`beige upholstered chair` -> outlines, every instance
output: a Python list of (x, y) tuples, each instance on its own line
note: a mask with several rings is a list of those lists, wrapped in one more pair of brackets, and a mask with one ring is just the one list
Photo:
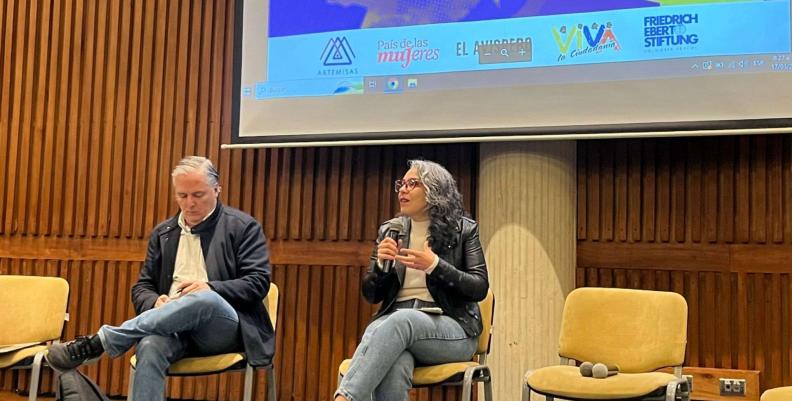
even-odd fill
[[(685, 354), (687, 321), (687, 304), (683, 297), (675, 293), (669, 292), (600, 288), (581, 288), (571, 292), (567, 298), (563, 311), (559, 344), (560, 365), (543, 368), (526, 373), (523, 389), (523, 400), (530, 400), (531, 392), (542, 394), (549, 400), (556, 398), (579, 400), (689, 400), (689, 388), (686, 379), (682, 378), (681, 369)], [(598, 362), (619, 366), (620, 371), (617, 375), (602, 379), (583, 377), (574, 361)], [(674, 367), (674, 374), (655, 372), (663, 367)]]
[[(268, 401), (276, 401), (277, 396), (275, 379), (272, 365), (261, 367), (254, 367), (248, 364), (244, 353), (228, 353), (202, 357), (189, 357), (180, 360), (171, 365), (168, 371), (168, 376), (198, 376), (232, 371), (245, 370), (243, 401), (252, 401), (254, 369), (267, 369)], [(267, 296), (263, 301), (270, 317), (273, 328), (276, 327), (279, 297), (279, 289), (275, 284), (271, 284)], [(133, 356), (130, 361), (132, 367), (129, 380), (128, 399), (131, 400), (136, 362), (137, 357)]]
[[(492, 401), (491, 381), (492, 377), (490, 369), (486, 363), (486, 359), (490, 349), (492, 326), (494, 318), (494, 296), (491, 289), (484, 300), (479, 303), (484, 327), (479, 339), (476, 354), (473, 361), (442, 364), (438, 365), (416, 367), (413, 372), (413, 387), (423, 387), (439, 385), (462, 385), (462, 401), (471, 401), (472, 383), (484, 382), (485, 401)], [(352, 359), (347, 359), (340, 364), (338, 374), (339, 383), (348, 370)]]
[(28, 400), (32, 401), (37, 399), (42, 361), (49, 343), (60, 340), (65, 322), (68, 316), (66, 312), (68, 303), (69, 285), (67, 281), (61, 278), (53, 277), (1, 275), (0, 280), (0, 340), (0, 368), (21, 369), (32, 369)]
[(763, 393), (761, 397), (761, 401), (788, 401), (792, 400), (792, 386), (788, 387), (781, 387), (773, 389), (768, 390)]

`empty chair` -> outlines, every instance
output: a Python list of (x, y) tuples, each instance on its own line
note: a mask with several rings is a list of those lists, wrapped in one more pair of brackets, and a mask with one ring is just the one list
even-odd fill
[[(547, 400), (558, 398), (580, 400), (624, 399), (637, 400), (689, 400), (689, 384), (681, 375), (686, 346), (687, 306), (685, 299), (678, 294), (669, 292), (600, 288), (581, 288), (571, 292), (566, 300), (563, 313), (559, 343), (560, 365), (527, 372), (523, 389), (523, 400), (530, 400), (531, 391), (545, 395)], [(614, 376), (602, 379), (582, 376), (575, 361), (598, 362), (619, 367), (620, 372)], [(663, 367), (674, 367), (674, 374), (655, 372)]]
[(21, 369), (32, 369), (28, 400), (36, 400), (43, 357), (48, 343), (60, 340), (67, 315), (69, 284), (65, 279), (55, 277), (23, 276), (4, 275), (0, 277), (0, 350), (0, 368)]

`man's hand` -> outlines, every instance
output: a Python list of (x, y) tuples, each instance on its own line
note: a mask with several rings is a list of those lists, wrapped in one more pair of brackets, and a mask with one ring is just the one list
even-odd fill
[(427, 241), (424, 244), (424, 249), (420, 251), (407, 248), (400, 249), (400, 254), (395, 257), (395, 259), (402, 263), (404, 266), (424, 271), (433, 265), (435, 261), (436, 255), (432, 250)]
[(163, 305), (167, 303), (171, 300), (169, 296), (166, 294), (161, 294), (157, 299), (154, 305), (154, 308), (158, 308)]
[(211, 290), (207, 283), (203, 281), (199, 281), (185, 281), (180, 283), (177, 287), (177, 294), (178, 292), (180, 297), (188, 294), (202, 291)]

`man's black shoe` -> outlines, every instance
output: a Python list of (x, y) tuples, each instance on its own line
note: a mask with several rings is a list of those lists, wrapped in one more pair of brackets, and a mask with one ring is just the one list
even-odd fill
[(48, 364), (56, 370), (63, 371), (74, 369), (90, 359), (98, 358), (105, 351), (97, 334), (92, 336), (79, 336), (70, 342), (53, 344), (48, 350), (46, 357)]

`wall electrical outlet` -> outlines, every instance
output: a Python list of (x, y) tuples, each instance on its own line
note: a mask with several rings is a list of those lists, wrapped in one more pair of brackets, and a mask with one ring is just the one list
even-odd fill
[(744, 396), (746, 393), (746, 383), (745, 379), (740, 379), (720, 378), (720, 395), (725, 396)]

